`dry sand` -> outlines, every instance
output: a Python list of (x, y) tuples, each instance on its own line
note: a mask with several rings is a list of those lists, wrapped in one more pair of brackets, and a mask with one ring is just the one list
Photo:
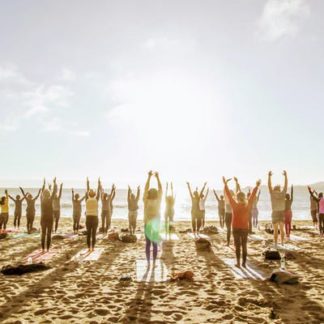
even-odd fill
[[(212, 252), (197, 252), (193, 240), (186, 234), (180, 234), (179, 231), (191, 227), (189, 222), (176, 223), (176, 230), (179, 240), (162, 242), (159, 251), (161, 261), (169, 272), (187, 270), (191, 270), (195, 273), (194, 282), (136, 282), (136, 263), (145, 258), (144, 251), (145, 242), (143, 237), (136, 243), (110, 242), (106, 239), (100, 239), (97, 243), (97, 248), (105, 248), (98, 261), (86, 262), (70, 261), (76, 254), (85, 247), (85, 236), (74, 239), (55, 240), (52, 245), (60, 252), (49, 262), (53, 269), (43, 272), (11, 277), (0, 275), (0, 323), (107, 323), (111, 322), (194, 323), (324, 323), (324, 261), (323, 238), (305, 231), (296, 231), (292, 234), (308, 239), (304, 241), (294, 241), (290, 243), (300, 248), (295, 254), (296, 259), (287, 261), (287, 268), (299, 275), (301, 279), (298, 285), (280, 285), (259, 279), (237, 279), (226, 262), (235, 258), (233, 247), (225, 247), (225, 233), (212, 236)], [(0, 266), (21, 262), (31, 252), (39, 248), (39, 235), (0, 240)], [(271, 242), (271, 236), (265, 233), (257, 232), (269, 240), (249, 240), (249, 264), (264, 276), (269, 276), (272, 270), (279, 267), (279, 261), (265, 262), (262, 253), (266, 244)], [(63, 217), (60, 224), (62, 233), (71, 232), (71, 220)], [(113, 225), (118, 228), (127, 227), (126, 221), (113, 220)], [(127, 283), (120, 282), (120, 276), (130, 274), (133, 280)], [(155, 272), (158, 279), (160, 268)]]

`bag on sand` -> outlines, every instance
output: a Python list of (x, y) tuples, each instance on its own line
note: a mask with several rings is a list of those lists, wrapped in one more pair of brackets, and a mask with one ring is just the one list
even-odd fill
[(6, 233), (1, 233), (0, 236), (0, 240), (3, 239), (4, 239), (9, 235)]
[(196, 248), (198, 250), (202, 251), (206, 251), (210, 250), (211, 246), (211, 242), (207, 239), (203, 238), (199, 238), (195, 240)]
[(137, 239), (136, 235), (128, 234), (124, 234), (120, 236), (120, 240), (125, 243), (134, 243), (138, 240)]
[(107, 236), (107, 239), (110, 241), (114, 241), (119, 240), (119, 236), (118, 232), (117, 232), (111, 231), (113, 232), (109, 232)]
[(210, 225), (211, 226), (206, 226), (202, 231), (202, 233), (207, 234), (218, 234), (218, 230), (216, 226)]
[(194, 274), (193, 272), (188, 270), (188, 271), (177, 272), (172, 274), (170, 280), (170, 281), (174, 281), (183, 280), (192, 281), (194, 276)]
[(47, 270), (51, 268), (51, 267), (46, 265), (43, 263), (37, 263), (33, 264), (23, 264), (16, 266), (10, 266), (12, 265), (5, 266), (1, 269), (1, 273), (2, 273), (5, 275), (22, 275), (26, 273), (38, 272)]
[(280, 253), (276, 250), (269, 250), (269, 249), (264, 252), (263, 253), (263, 254), (265, 258), (265, 260), (280, 260), (281, 258)]
[(294, 275), (294, 274), (284, 270), (276, 270), (278, 271), (273, 271), (269, 280), (275, 282), (279, 284), (297, 284), (299, 279), (297, 275)]

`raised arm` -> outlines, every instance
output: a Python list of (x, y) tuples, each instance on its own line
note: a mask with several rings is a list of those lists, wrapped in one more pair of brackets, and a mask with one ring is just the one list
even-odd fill
[(175, 198), (174, 194), (173, 183), (172, 181), (171, 184), (171, 194), (173, 198)]
[(16, 203), (16, 199), (15, 199), (10, 195), (8, 195), (9, 199), (10, 199)]
[(157, 180), (158, 186), (158, 194), (159, 198), (162, 198), (163, 193), (162, 186), (160, 179), (159, 174), (157, 171), (155, 174)]
[(72, 187), (72, 201), (74, 201), (75, 200), (74, 189)]
[(51, 199), (55, 199), (54, 198), (57, 192), (57, 189), (56, 180), (53, 187), (52, 195), (51, 193)]
[(253, 203), (256, 197), (256, 195), (261, 183), (261, 180), (258, 180), (256, 183), (256, 185), (253, 190), (249, 198), (248, 203), (248, 207), (251, 209), (253, 205)]
[(22, 187), (19, 187), (20, 191), (21, 189), (22, 195), (25, 197), (23, 198), (27, 198), (25, 193)]
[(38, 193), (34, 199), (33, 197), (33, 201), (36, 201), (39, 197), (42, 191), (42, 189), (39, 189)]
[(44, 177), (43, 185), (41, 189), (42, 193), (45, 189), (46, 183), (46, 179)]
[(193, 196), (190, 184), (191, 183), (187, 182), (187, 186), (189, 191), (189, 193), (191, 197), (192, 200), (193, 198)]
[(215, 189), (214, 188), (213, 192), (217, 201), (220, 202), (220, 200), (217, 194)]
[(147, 199), (149, 189), (150, 185), (150, 181), (153, 174), (153, 172), (151, 171), (149, 171), (147, 180), (145, 186), (144, 191), (143, 200)]
[(200, 192), (200, 196), (199, 194), (200, 198), (204, 192), (205, 188), (206, 188), (207, 182), (205, 182)]
[(205, 197), (205, 201), (207, 199), (209, 192), (209, 188), (207, 188), (206, 194)]
[(316, 200), (318, 202), (321, 200), (319, 198), (315, 196), (314, 191), (311, 190), (310, 186), (308, 186), (308, 190), (312, 198)]
[(136, 201), (138, 202), (140, 198), (140, 186), (138, 186), (137, 189)]
[(274, 192), (273, 191), (272, 184), (272, 171), (269, 171), (268, 176), (268, 188), (270, 193)]
[(235, 190), (236, 194), (240, 192), (241, 192), (241, 188), (237, 177), (234, 177), (235, 185)]
[(100, 178), (98, 180), (97, 191), (96, 200), (98, 201), (100, 197), (101, 187), (102, 189)]
[(228, 187), (228, 182), (232, 179), (225, 179), (225, 177), (223, 177), (224, 189), (225, 195), (226, 195), (231, 206), (233, 208), (235, 207), (237, 203), (236, 202), (233, 198)]
[(88, 194), (90, 190), (90, 184), (89, 179), (87, 176), (86, 183), (86, 190)]
[(130, 187), (128, 184), (128, 188), (127, 199), (129, 205), (131, 193), (132, 192)]
[(111, 201), (113, 201), (116, 195), (116, 188), (114, 184), (112, 185), (111, 194)]
[(293, 202), (293, 197), (294, 193), (293, 184), (291, 187), (291, 202)]
[(165, 197), (169, 196), (168, 195), (168, 181), (166, 184), (166, 188)]
[(286, 193), (287, 193), (288, 185), (288, 176), (286, 171), (283, 171), (284, 179), (284, 185), (283, 192)]
[(61, 199), (63, 187), (63, 183), (61, 183), (59, 193), (58, 198)]

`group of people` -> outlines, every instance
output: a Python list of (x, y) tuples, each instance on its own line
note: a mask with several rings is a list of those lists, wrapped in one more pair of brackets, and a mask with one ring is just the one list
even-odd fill
[[(229, 185), (230, 179), (223, 178), (224, 188), (224, 194), (219, 196), (214, 189), (214, 194), (218, 204), (219, 223), (222, 228), (226, 225), (226, 237), (227, 245), (230, 245), (231, 233), (233, 235), (237, 261), (237, 266), (241, 266), (241, 250), (242, 252), (242, 266), (246, 266), (248, 234), (253, 234), (252, 228), (258, 226), (258, 204), (260, 196), (260, 181), (256, 182), (254, 189), (246, 194), (242, 191), (238, 179), (234, 176), (235, 190), (230, 190)], [(22, 196), (18, 195), (14, 198), (5, 191), (5, 195), (0, 200), (0, 230), (6, 229), (9, 215), (9, 199), (15, 203), (14, 226), (19, 228), (22, 214), (22, 204), (25, 199), (27, 204), (26, 213), (28, 234), (32, 232), (35, 215), (35, 203), (40, 196), (41, 214), (41, 246), (44, 251), (50, 249), (52, 231), (56, 232), (59, 224), (63, 184), (58, 185), (55, 177), (52, 185), (46, 186), (46, 180), (35, 197), (20, 187)], [(85, 199), (87, 243), (89, 251), (93, 251), (96, 243), (96, 236), (99, 223), (99, 201), (101, 201), (101, 232), (107, 233), (111, 225), (113, 210), (113, 203), (116, 193), (116, 187), (113, 185), (109, 193), (105, 192), (99, 178), (96, 190), (90, 188), (89, 180), (87, 178), (86, 191), (83, 197), (72, 189), (73, 223), (73, 230), (76, 234), (80, 227), (80, 221), (82, 213), (82, 203)], [(160, 213), (163, 194), (161, 181), (158, 173), (149, 171), (143, 194), (144, 210), (144, 230), (146, 242), (146, 256), (149, 263), (151, 248), (153, 248), (153, 263), (156, 260), (160, 235), (161, 217)], [(272, 173), (271, 170), (268, 174), (268, 187), (271, 199), (272, 213), (272, 224), (274, 232), (274, 244), (278, 244), (278, 233), (280, 233), (280, 243), (284, 244), (284, 233), (289, 240), (291, 229), (293, 196), (294, 192), (292, 185), (290, 195), (288, 191), (288, 179), (287, 172), (283, 171), (284, 181), (283, 188), (279, 185), (272, 187)], [(188, 181), (187, 184), (192, 204), (191, 209), (192, 231), (197, 236), (205, 225), (205, 205), (209, 190), (206, 183), (199, 189), (192, 190)], [(127, 196), (129, 228), (129, 234), (134, 235), (136, 229), (141, 187), (137, 186), (136, 195), (129, 186)], [(317, 222), (317, 214), (319, 219), (319, 228), (322, 236), (324, 232), (324, 202), (323, 193), (319, 193), (309, 188), (311, 200), (311, 213), (315, 226)], [(170, 231), (174, 218), (175, 198), (173, 184), (166, 184), (164, 221), (166, 234)], [(157, 181), (157, 189), (151, 187), (151, 180), (154, 176)]]

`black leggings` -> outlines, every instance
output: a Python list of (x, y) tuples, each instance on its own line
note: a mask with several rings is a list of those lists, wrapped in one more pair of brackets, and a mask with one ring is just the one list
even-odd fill
[(51, 245), (51, 237), (53, 226), (53, 218), (48, 218), (50, 219), (42, 219), (41, 222), (41, 242), (42, 250), (45, 250), (45, 240), (46, 242), (46, 248), (48, 251)]
[(14, 217), (14, 227), (16, 227), (16, 225), (19, 229), (20, 225), (20, 222), (22, 214), (21, 211), (19, 212), (15, 212)]
[(230, 243), (231, 229), (232, 217), (232, 213), (225, 213), (225, 222), (227, 230), (227, 245), (231, 244)]
[(32, 230), (33, 226), (33, 224), (35, 216), (35, 212), (28, 212), (26, 216), (27, 220), (27, 232), (30, 234)]
[(89, 249), (92, 248), (94, 248), (96, 241), (96, 235), (98, 224), (98, 217), (96, 216), (92, 216), (88, 215), (90, 216), (86, 216), (86, 220), (87, 238), (87, 245)]
[(247, 264), (246, 263), (247, 255), (247, 244), (248, 230), (242, 229), (233, 229), (233, 233), (235, 248), (237, 262), (238, 266), (240, 264), (240, 260), (241, 248), (242, 246), (242, 255), (243, 265)]
[(319, 214), (319, 228), (320, 234), (324, 234), (324, 214)]

